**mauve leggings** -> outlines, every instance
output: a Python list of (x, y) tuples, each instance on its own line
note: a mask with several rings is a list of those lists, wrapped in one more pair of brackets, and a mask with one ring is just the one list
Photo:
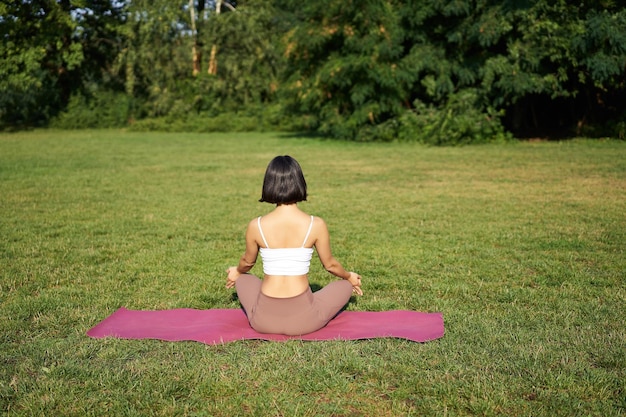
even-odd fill
[(320, 290), (313, 293), (310, 288), (298, 296), (286, 298), (278, 298), (267, 296), (261, 292), (261, 279), (253, 275), (243, 273), (236, 282), (236, 288), (238, 296), (252, 328), (261, 333), (267, 333), (291, 335), (301, 335), (313, 332), (325, 326), (348, 302), (352, 293), (352, 286), (347, 280), (333, 281)]

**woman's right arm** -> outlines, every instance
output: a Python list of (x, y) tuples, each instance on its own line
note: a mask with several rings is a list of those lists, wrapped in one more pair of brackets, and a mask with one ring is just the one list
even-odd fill
[(314, 244), (320, 260), (324, 268), (330, 273), (338, 277), (349, 281), (357, 294), (362, 295), (361, 284), (361, 277), (359, 274), (345, 270), (339, 261), (335, 259), (332, 253), (330, 243), (330, 237), (327, 226), (323, 219), (316, 217), (316, 222), (318, 222), (316, 229), (316, 240)]
[(232, 266), (227, 269), (227, 288), (231, 288), (235, 285), (235, 281), (239, 278), (240, 275), (249, 272), (255, 264), (258, 256), (258, 245), (253, 234), (254, 223), (251, 221), (248, 226), (246, 233), (246, 247), (245, 251), (236, 267)]

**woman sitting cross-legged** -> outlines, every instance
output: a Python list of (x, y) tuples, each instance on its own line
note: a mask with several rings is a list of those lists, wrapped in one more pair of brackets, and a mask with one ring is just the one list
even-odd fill
[[(253, 219), (248, 225), (246, 233), (246, 249), (238, 264), (227, 269), (227, 288), (236, 287), (237, 294), (252, 328), (259, 332), (290, 335), (301, 335), (313, 332), (325, 326), (348, 302), (352, 293), (362, 295), (361, 278), (358, 274), (346, 271), (331, 253), (329, 232), (323, 219), (304, 213), (296, 203), (307, 200), (307, 186), (300, 166), (297, 161), (289, 156), (277, 156), (268, 165), (264, 179), (261, 202), (276, 204), (276, 208), (267, 215)], [(308, 274), (314, 247), (325, 270), (343, 280), (331, 282), (319, 291), (313, 292), (309, 285)], [(264, 280), (248, 273), (256, 262), (259, 251), (263, 262)]]

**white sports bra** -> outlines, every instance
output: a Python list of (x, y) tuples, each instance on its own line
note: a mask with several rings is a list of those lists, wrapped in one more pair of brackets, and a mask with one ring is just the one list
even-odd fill
[(313, 248), (305, 248), (304, 246), (308, 238), (312, 228), (314, 216), (311, 216), (311, 222), (308, 230), (301, 247), (297, 248), (269, 248), (266, 239), (262, 230), (260, 221), (261, 217), (258, 217), (258, 225), (260, 233), (266, 248), (260, 248), (260, 253), (263, 263), (263, 270), (265, 275), (276, 275), (295, 276), (308, 274), (311, 260), (313, 252)]

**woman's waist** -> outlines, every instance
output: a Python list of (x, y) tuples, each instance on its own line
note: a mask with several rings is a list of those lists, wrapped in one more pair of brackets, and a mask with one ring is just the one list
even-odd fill
[(264, 314), (273, 311), (277, 313), (291, 315), (289, 316), (297, 315), (303, 307), (305, 305), (313, 303), (313, 293), (310, 287), (306, 287), (301, 293), (289, 296), (280, 296), (269, 294), (271, 295), (265, 294), (262, 290), (257, 301), (257, 311), (264, 311)]
[(298, 296), (304, 292), (309, 288), (308, 275), (271, 275), (265, 274), (261, 288), (261, 292), (265, 295), (276, 298), (286, 298)]

